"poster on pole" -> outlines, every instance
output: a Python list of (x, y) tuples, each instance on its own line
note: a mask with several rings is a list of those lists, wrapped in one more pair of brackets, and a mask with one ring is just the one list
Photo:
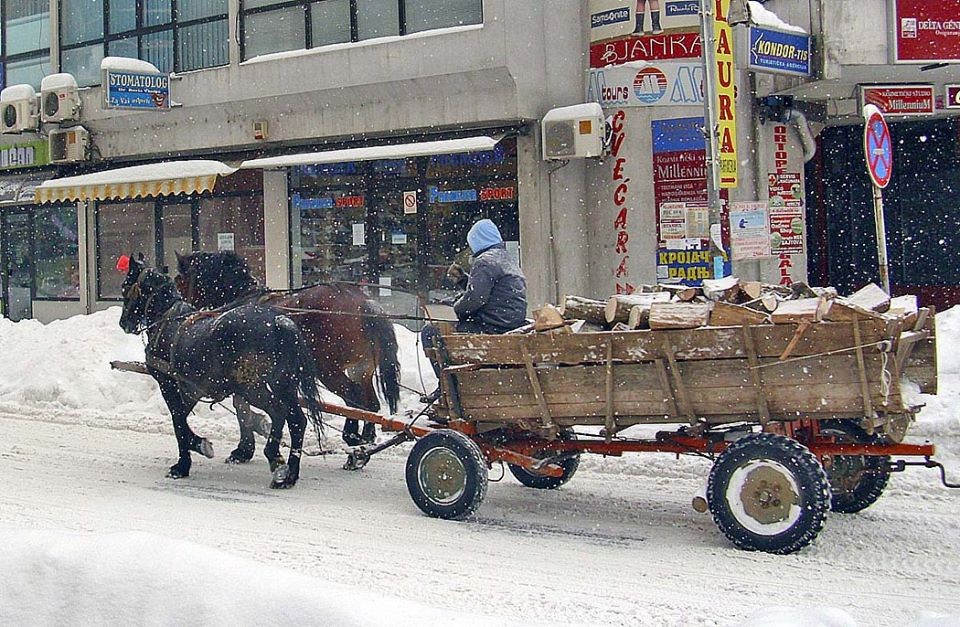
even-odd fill
[(768, 204), (764, 202), (748, 201), (731, 202), (730, 215), (730, 236), (733, 261), (772, 257), (771, 242), (771, 236)]
[(805, 250), (804, 217), (804, 205), (802, 195), (802, 175), (796, 171), (769, 174), (768, 196), (771, 241), (771, 251), (773, 255), (788, 254), (803, 254)]

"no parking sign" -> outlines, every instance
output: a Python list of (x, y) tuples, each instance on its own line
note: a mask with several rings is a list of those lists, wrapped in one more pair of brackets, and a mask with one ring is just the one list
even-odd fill
[(865, 105), (864, 110), (864, 116), (866, 120), (864, 132), (864, 146), (867, 169), (874, 185), (882, 189), (889, 184), (893, 168), (893, 157), (892, 144), (889, 129), (880, 110), (875, 105)]

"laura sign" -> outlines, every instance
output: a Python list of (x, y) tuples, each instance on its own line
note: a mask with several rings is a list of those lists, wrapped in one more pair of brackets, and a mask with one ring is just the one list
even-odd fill
[(935, 105), (934, 87), (930, 85), (885, 85), (881, 86), (861, 86), (862, 105), (871, 104), (877, 106), (886, 116), (909, 115), (928, 115), (934, 113)]
[(893, 62), (898, 63), (948, 62), (960, 62), (960, 0), (890, 0), (890, 13), (893, 25), (891, 47)]
[(716, 0), (716, 9), (714, 17), (714, 34), (716, 45), (716, 65), (711, 70), (717, 73), (717, 89), (716, 102), (712, 103), (717, 109), (717, 117), (720, 170), (719, 184), (721, 188), (736, 188), (738, 184), (738, 170), (736, 136), (736, 123), (733, 38), (731, 29), (727, 20), (731, 0)]

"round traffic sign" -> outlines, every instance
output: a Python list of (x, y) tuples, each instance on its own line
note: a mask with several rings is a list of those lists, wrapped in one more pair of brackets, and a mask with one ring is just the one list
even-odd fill
[(864, 132), (864, 147), (867, 169), (874, 184), (880, 188), (884, 188), (889, 184), (893, 169), (893, 149), (889, 129), (879, 109), (872, 105), (866, 105), (863, 110), (866, 121)]

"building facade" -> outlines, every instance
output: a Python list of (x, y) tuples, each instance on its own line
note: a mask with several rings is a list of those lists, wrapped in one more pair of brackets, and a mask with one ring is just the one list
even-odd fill
[[(633, 1), (594, 0), (0, 0), (2, 85), (24, 84), (39, 88), (44, 76), (69, 71), (80, 85), (81, 123), (92, 139), (89, 159), (52, 165), (46, 149), (48, 132), (0, 135), (0, 270), (3, 316), (47, 320), (117, 305), (121, 278), (113, 268), (118, 254), (143, 253), (150, 263), (174, 267), (176, 253), (230, 248), (247, 258), (259, 279), (282, 290), (328, 279), (367, 283), (390, 311), (415, 314), (418, 300), (442, 293), (444, 268), (465, 248), (466, 229), (479, 216), (495, 220), (527, 276), (531, 306), (573, 294), (601, 297), (658, 281), (697, 282), (712, 275), (704, 208), (703, 79), (698, 19), (687, 2), (663, 1), (662, 33), (596, 33), (598, 8), (620, 12)], [(855, 289), (870, 279), (870, 189), (854, 151), (860, 85), (930, 83), (938, 94), (960, 79), (956, 65), (921, 71), (928, 64), (891, 62), (888, 22), (902, 0), (871, 0), (870, 28), (853, 27), (849, 3), (770, 1), (764, 7), (813, 36), (807, 74), (791, 76), (749, 67), (746, 13), (734, 1), (730, 19), (736, 56), (729, 73), (735, 108), (737, 183), (722, 194), (737, 219), (720, 233), (728, 256), (726, 272), (775, 283), (809, 279)], [(907, 221), (899, 217), (921, 197), (912, 185), (956, 190), (957, 117), (941, 98), (932, 113), (898, 116), (890, 125), (910, 156), (898, 160), (889, 194), (891, 245), (895, 289), (923, 287), (931, 302), (944, 302), (960, 268), (945, 255), (936, 273), (904, 263), (911, 251), (928, 251), (936, 237), (929, 230), (957, 209), (956, 193), (935, 195)], [(540, 121), (549, 109), (598, 100), (609, 123), (610, 153), (602, 159), (543, 160)], [(106, 107), (101, 63), (105, 57), (139, 58), (170, 74), (170, 108), (128, 110)], [(745, 257), (736, 253), (758, 242), (757, 229), (737, 228), (759, 216), (773, 245)], [(130, 167), (149, 167), (167, 183), (121, 180)], [(77, 184), (36, 202), (35, 187), (70, 179)], [(753, 22), (770, 16), (757, 2)]]

